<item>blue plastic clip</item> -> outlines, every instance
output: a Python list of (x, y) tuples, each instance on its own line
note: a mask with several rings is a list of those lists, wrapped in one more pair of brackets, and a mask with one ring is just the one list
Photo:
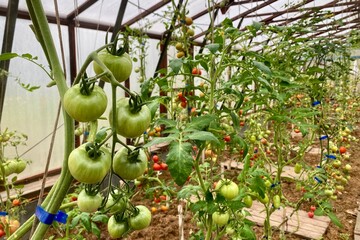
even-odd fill
[(52, 214), (45, 211), (41, 206), (37, 206), (36, 209), (35, 214), (39, 220), (41, 222), (48, 225), (51, 225), (54, 220), (64, 224), (66, 223), (68, 215), (66, 213), (59, 210), (57, 213), (58, 214)]
[(6, 216), (7, 214), (7, 212), (1, 211), (0, 212), (0, 216)]
[(322, 179), (321, 181), (318, 177), (314, 177), (314, 178), (318, 183), (322, 183)]
[(318, 139), (323, 140), (324, 140), (328, 138), (328, 137), (329, 136), (326, 135), (322, 136)]
[(320, 101), (316, 101), (312, 103), (312, 106), (315, 106), (321, 104), (321, 102)]
[(336, 156), (334, 155), (325, 155), (327, 158), (332, 159), (336, 159)]

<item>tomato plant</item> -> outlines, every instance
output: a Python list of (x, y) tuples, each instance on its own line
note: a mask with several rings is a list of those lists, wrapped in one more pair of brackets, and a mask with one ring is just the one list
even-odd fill
[(105, 112), (107, 105), (107, 96), (102, 88), (93, 84), (91, 85), (84, 81), (84, 84), (77, 84), (73, 86), (67, 90), (64, 96), (63, 104), (66, 111), (71, 117), (77, 121), (82, 122), (88, 122), (93, 121), (99, 118)]
[[(133, 138), (138, 137), (144, 133), (150, 124), (151, 118), (151, 114), (149, 108), (145, 105), (141, 105), (137, 98), (135, 101), (131, 98), (122, 98), (117, 100), (116, 107), (116, 114), (115, 118), (116, 124), (116, 132), (122, 136), (129, 138)], [(111, 110), (109, 117), (110, 122), (112, 125), (113, 118)]]
[(113, 171), (117, 174), (122, 178), (126, 180), (132, 180), (137, 178), (144, 174), (147, 167), (147, 157), (143, 149), (137, 149), (133, 146), (129, 146), (125, 147), (123, 146), (118, 150), (113, 159)]

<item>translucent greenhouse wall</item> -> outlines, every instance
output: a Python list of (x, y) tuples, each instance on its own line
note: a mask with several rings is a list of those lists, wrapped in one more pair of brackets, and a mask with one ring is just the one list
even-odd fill
[[(1, 132), (7, 128), (11, 131), (15, 131), (28, 135), (27, 145), (18, 147), (18, 152), (23, 158), (31, 161), (30, 167), (18, 177), (23, 179), (38, 174), (43, 173), (49, 152), (51, 136), (54, 126), (58, 108), (59, 100), (59, 96), (56, 86), (49, 88), (45, 86), (49, 83), (49, 78), (45, 72), (39, 67), (32, 63), (23, 59), (18, 58), (11, 60), (1, 123)], [(41, 64), (48, 70), (46, 59), (41, 48), (29, 26), (31, 22), (27, 20), (17, 19), (12, 52), (20, 54), (28, 53), (39, 58), (36, 62)], [(77, 58), (78, 70), (90, 52), (104, 44), (105, 40), (105, 32), (83, 29), (76, 29)], [(51, 159), (50, 170), (53, 169), (61, 168), (63, 159), (63, 150), (64, 146), (63, 139), (64, 129), (61, 115), (59, 123)], [(158, 40), (147, 40), (148, 46), (146, 60), (146, 73), (147, 77), (151, 77), (156, 67), (159, 56), (158, 44)], [(61, 29), (63, 42), (65, 51), (64, 51), (67, 73), (70, 69), (69, 60), (68, 28), (63, 26)], [(140, 90), (140, 84), (137, 80), (138, 76), (133, 72), (130, 79), (131, 90), (137, 92)], [(51, 24), (50, 26), (56, 46), (60, 49), (57, 25)], [(32, 92), (27, 91), (19, 85), (18, 80), (25, 84), (29, 84), (33, 86), (40, 86), (40, 88)], [(5, 156), (10, 158), (14, 156), (15, 152), (11, 148), (5, 150)], [(107, 120), (99, 120), (99, 127), (108, 125)], [(111, 91), (109, 84), (105, 84), (105, 91), (110, 95)], [(0, 16), (0, 26), (5, 26), (5, 18)], [(120, 88), (117, 97), (124, 96), (124, 92)], [(3, 29), (0, 33), (1, 45), (3, 38)], [(91, 65), (88, 72), (90, 76), (93, 74)], [(108, 116), (109, 108), (104, 116)], [(134, 68), (140, 63), (135, 62)], [(69, 73), (66, 78), (69, 79)], [(60, 57), (60, 51), (58, 53)]]

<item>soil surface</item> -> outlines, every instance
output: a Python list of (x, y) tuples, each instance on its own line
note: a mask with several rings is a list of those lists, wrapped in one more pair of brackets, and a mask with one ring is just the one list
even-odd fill
[[(347, 163), (351, 164), (352, 170), (350, 174), (351, 178), (343, 193), (339, 195), (337, 200), (333, 201), (334, 211), (343, 225), (343, 228), (339, 228), (332, 223), (330, 223), (329, 227), (325, 234), (323, 239), (327, 240), (348, 239), (354, 239), (354, 229), (356, 221), (356, 217), (360, 195), (360, 150), (360, 142), (353, 142), (348, 150), (350, 154), (350, 158)], [(157, 212), (153, 214), (152, 223), (147, 229), (139, 231), (135, 231), (126, 237), (126, 240), (164, 240), (179, 239), (179, 213), (178, 208), (180, 204), (185, 209), (185, 204), (177, 202), (176, 200), (172, 201), (167, 211), (162, 211), (159, 204), (155, 204), (152, 199), (147, 199), (140, 195), (134, 199), (134, 203), (148, 206), (150, 208), (154, 206), (158, 208)], [(192, 232), (197, 232), (196, 222), (192, 221), (191, 212), (185, 212), (183, 219), (184, 239), (188, 239)], [(298, 199), (301, 192), (294, 191), (295, 187), (295, 183), (291, 182), (283, 182), (284, 191), (284, 195), (290, 198)], [(305, 160), (314, 165), (319, 161), (319, 156), (306, 156)], [(285, 239), (298, 240), (305, 238), (294, 235), (287, 234)], [(261, 239), (262, 231), (262, 227), (255, 226), (254, 229), (259, 239)], [(107, 235), (106, 227), (104, 225), (101, 239), (110, 239)], [(354, 134), (360, 140), (360, 123)], [(97, 239), (95, 236), (87, 235), (84, 239)], [(279, 239), (276, 232), (273, 239)]]

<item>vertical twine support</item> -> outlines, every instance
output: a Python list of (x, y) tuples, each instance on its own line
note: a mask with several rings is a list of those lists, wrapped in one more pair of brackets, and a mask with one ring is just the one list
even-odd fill
[(183, 208), (181, 204), (178, 205), (179, 221), (179, 240), (184, 240), (184, 229), (183, 214)]

